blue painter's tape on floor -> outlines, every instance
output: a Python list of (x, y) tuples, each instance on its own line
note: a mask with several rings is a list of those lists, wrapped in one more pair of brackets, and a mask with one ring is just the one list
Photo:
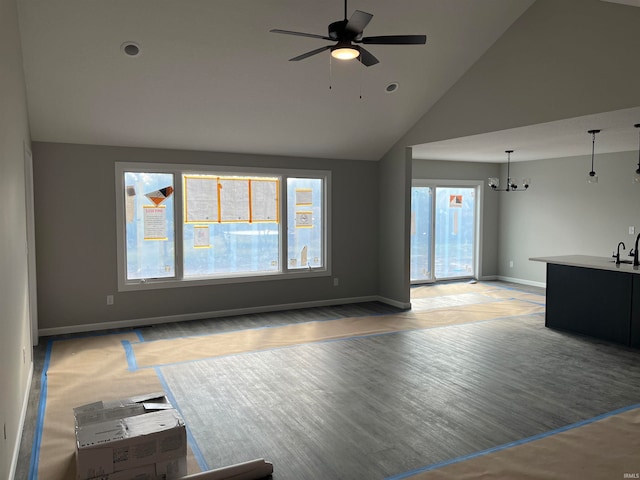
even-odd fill
[(138, 370), (137, 362), (136, 360), (134, 351), (131, 344), (128, 340), (122, 340), (123, 349), (124, 348), (129, 371), (134, 372)]
[[(187, 423), (186, 428), (187, 438), (189, 445), (200, 468), (204, 472), (210, 469)], [(176, 399), (169, 387), (160, 368), (156, 367), (154, 369), (170, 402), (182, 416), (182, 412), (180, 409)]]
[(390, 477), (388, 477), (384, 480), (402, 480), (418, 474), (438, 469), (443, 467), (486, 455), (520, 445), (528, 443), (555, 435), (570, 430), (590, 424), (608, 417), (626, 412), (632, 410), (640, 408), (640, 404), (635, 404), (630, 406), (619, 409), (594, 417), (550, 431), (494, 447), (481, 451), (417, 469)]
[(47, 393), (47, 373), (50, 363), (53, 340), (48, 340), (41, 378), (41, 390), (38, 408), (37, 419), (34, 435), (29, 472), (29, 480), (37, 480), (40, 450), (46, 405)]

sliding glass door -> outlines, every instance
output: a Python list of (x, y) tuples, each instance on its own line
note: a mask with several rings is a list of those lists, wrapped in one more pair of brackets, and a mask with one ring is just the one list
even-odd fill
[(415, 181), (412, 190), (411, 205), (411, 283), (421, 283), (462, 278), (472, 278), (476, 276), (477, 201), (479, 186), (444, 185), (439, 183), (428, 184), (422, 181)]

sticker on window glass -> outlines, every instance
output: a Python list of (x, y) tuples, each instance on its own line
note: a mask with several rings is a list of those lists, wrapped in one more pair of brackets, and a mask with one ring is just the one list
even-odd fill
[(220, 205), (220, 221), (225, 223), (230, 222), (238, 222), (245, 223), (249, 222), (250, 216), (250, 212), (249, 203), (250, 199), (249, 192), (249, 180), (242, 178), (231, 178), (221, 177), (218, 182)]
[(133, 222), (135, 214), (135, 199), (136, 193), (135, 186), (131, 185), (127, 185), (125, 188), (126, 194), (125, 208), (126, 214), (126, 222), (129, 223)]
[(250, 210), (251, 216), (250, 222), (278, 222), (278, 180), (264, 179), (250, 179), (251, 197), (251, 208)]
[(297, 228), (313, 228), (312, 219), (312, 211), (296, 211), (295, 226)]
[(312, 193), (313, 193), (312, 189), (296, 189), (295, 204), (298, 205), (312, 205)]
[(158, 206), (171, 196), (174, 190), (172, 186), (167, 186), (167, 187), (145, 194), (146, 197), (150, 200), (157, 206)]
[(308, 265), (308, 261), (307, 254), (308, 251), (307, 246), (304, 246), (301, 252), (301, 265), (306, 266), (304, 265)]
[(209, 226), (194, 226), (194, 248), (211, 248), (210, 241), (210, 235)]
[(462, 208), (463, 199), (463, 195), (450, 195), (449, 206), (451, 208)]
[(144, 214), (144, 240), (168, 240), (167, 233), (166, 208), (165, 206), (157, 206), (157, 207), (145, 205), (143, 210)]
[(186, 223), (203, 222), (218, 222), (219, 218), (218, 189), (218, 178), (210, 176), (203, 177), (189, 176), (185, 176), (184, 189), (186, 219)]

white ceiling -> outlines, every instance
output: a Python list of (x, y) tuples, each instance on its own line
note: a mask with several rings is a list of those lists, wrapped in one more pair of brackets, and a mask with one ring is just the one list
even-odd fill
[(413, 157), (422, 159), (489, 162), (504, 163), (508, 160), (504, 150), (514, 150), (510, 160), (514, 162), (584, 155), (591, 155), (592, 147), (592, 135), (587, 131), (597, 129), (602, 131), (596, 134), (594, 150), (596, 154), (638, 150), (640, 129), (633, 126), (640, 123), (640, 107), (592, 115), (547, 123), (419, 145), (413, 147)]
[[(403, 34), (427, 34), (427, 45), (398, 46), (368, 45), (369, 49), (381, 62), (367, 69), (356, 62), (330, 61), (329, 51), (296, 63), (287, 59), (328, 44), (325, 40), (269, 33), (274, 28), (326, 35), (327, 25), (345, 16), (342, 0), (119, 0), (99, 1), (75, 0), (18, 0), (31, 133), (34, 141), (167, 148), (346, 159), (379, 160), (504, 32), (532, 4), (534, 0), (351, 0), (348, 5), (349, 16), (356, 8), (374, 14), (364, 36)], [(640, 122), (639, 109), (616, 112), (417, 146), (413, 152), (417, 158), (505, 162), (505, 149), (514, 149), (513, 161), (588, 154), (590, 150), (589, 128), (603, 129), (596, 139), (598, 152), (636, 150), (638, 137), (632, 125)], [(141, 54), (134, 58), (125, 56), (120, 46), (131, 41), (141, 45)], [(400, 83), (397, 92), (385, 93), (385, 87), (392, 82)], [(605, 0), (630, 5), (640, 4), (640, 0)]]
[[(82, 0), (18, 0), (32, 139), (38, 141), (168, 148), (348, 159), (377, 160), (434, 104), (534, 1), (530, 0), (352, 0), (348, 6), (349, 16), (356, 8), (374, 14), (364, 36), (400, 34), (427, 34), (427, 45), (395, 46), (371, 45), (367, 48), (379, 58), (380, 64), (366, 68), (357, 63), (333, 61), (330, 68), (328, 51), (300, 62), (288, 62), (290, 58), (327, 44), (324, 40), (268, 33), (273, 28), (325, 34), (328, 24), (345, 16), (342, 0), (122, 0), (94, 1)], [(120, 46), (129, 40), (141, 45), (141, 55), (135, 58), (124, 56)], [(399, 89), (391, 95), (384, 90), (390, 82), (399, 82)]]

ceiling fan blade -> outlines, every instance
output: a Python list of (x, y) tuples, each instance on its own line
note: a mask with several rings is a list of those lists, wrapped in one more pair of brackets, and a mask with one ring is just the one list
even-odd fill
[(290, 59), (289, 61), (299, 61), (307, 58), (320, 53), (329, 49), (333, 46), (330, 45), (329, 46), (325, 46), (308, 52), (298, 56)]
[(300, 32), (292, 31), (277, 29), (273, 29), (269, 31), (272, 33), (277, 33), (291, 35), (308, 37), (313, 38), (315, 38), (327, 40), (332, 40), (332, 39), (326, 36), (319, 35), (315, 34)]
[(359, 58), (362, 64), (368, 67), (369, 67), (378, 63), (379, 63), (379, 60), (372, 54), (369, 51), (362, 47), (356, 47), (358, 48), (360, 52), (360, 56)]
[(371, 20), (373, 16), (372, 14), (356, 10), (349, 19), (346, 25), (345, 30), (351, 33), (355, 37), (358, 35), (360, 35)]
[(395, 45), (426, 44), (426, 35), (390, 35), (388, 36), (382, 36), (364, 37), (359, 41), (355, 40), (359, 43), (368, 44)]

